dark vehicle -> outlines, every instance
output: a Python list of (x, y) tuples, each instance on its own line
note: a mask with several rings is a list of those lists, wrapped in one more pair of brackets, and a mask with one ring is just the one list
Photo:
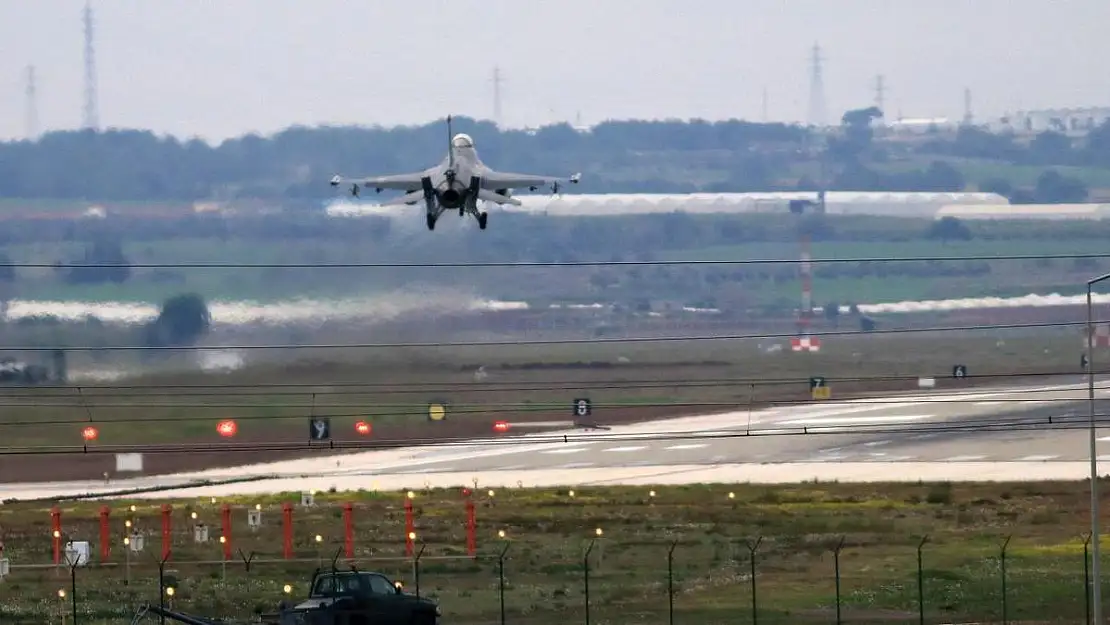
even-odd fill
[(393, 625), (437, 625), (440, 614), (438, 606), (432, 601), (406, 593), (386, 576), (375, 572), (333, 570), (314, 573), (308, 598), (292, 607), (281, 607), (279, 613), (263, 615), (261, 621), (270, 625)]

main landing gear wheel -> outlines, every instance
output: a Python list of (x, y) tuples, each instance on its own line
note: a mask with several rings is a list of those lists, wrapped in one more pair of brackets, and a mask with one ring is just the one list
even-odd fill
[(484, 213), (479, 213), (478, 218), (479, 227), (481, 230), (485, 230), (487, 226), (488, 213), (482, 212)]
[(427, 226), (428, 230), (434, 230), (435, 225), (436, 221), (436, 216), (429, 214), (426, 216), (427, 222)]

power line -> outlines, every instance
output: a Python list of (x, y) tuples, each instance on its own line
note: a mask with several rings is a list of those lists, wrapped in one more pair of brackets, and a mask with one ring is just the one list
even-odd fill
[[(322, 408), (364, 408), (359, 405), (328, 404), (312, 406), (304, 405), (280, 407), (287, 409), (305, 409), (302, 413), (292, 414), (244, 415), (220, 417), (177, 416), (157, 417), (148, 416), (96, 418), (91, 415), (91, 410), (127, 408), (172, 408), (251, 409), (279, 407), (265, 404), (244, 405), (226, 404), (164, 405), (93, 405), (39, 406), (29, 404), (24, 406), (0, 405), (0, 408), (24, 407), (65, 408), (88, 411), (90, 416), (73, 419), (0, 421), (0, 430), (7, 427), (134, 424), (181, 423), (216, 421), (225, 418), (243, 422), (300, 420), (310, 418), (337, 418), (387, 419), (407, 417), (423, 417), (428, 414), (426, 408), (372, 414), (364, 409), (351, 412), (316, 411)], [(452, 415), (474, 417), (510, 414), (520, 415), (553, 413), (565, 409), (564, 404), (544, 404), (504, 403), (500, 404), (473, 404), (473, 409), (456, 403), (452, 410)], [(726, 410), (730, 412), (763, 411), (764, 407), (756, 407), (736, 402), (697, 402), (605, 403), (594, 403), (593, 410), (640, 408), (700, 408), (714, 411), (710, 416), (724, 414)], [(1006, 400), (1005, 403), (1025, 404), (1019, 410), (1027, 409), (1029, 404), (1057, 404), (1080, 403), (1082, 399), (1028, 399)], [(790, 407), (802, 405), (818, 405), (809, 400), (789, 400), (770, 407)], [(374, 409), (402, 407), (411, 409), (411, 405), (389, 404), (377, 404)], [(971, 400), (928, 401), (927, 403), (948, 404), (965, 403)], [(894, 400), (868, 403), (878, 406), (903, 403)], [(829, 402), (820, 404), (824, 407), (836, 407), (838, 403)], [(686, 414), (667, 418), (685, 418), (699, 415)], [(974, 422), (978, 418), (970, 417), (960, 422)]]
[[(794, 385), (804, 382), (805, 377), (761, 378), (735, 377), (713, 378), (698, 377), (661, 379), (657, 378), (611, 381), (573, 380), (569, 379), (540, 382), (507, 381), (457, 382), (412, 382), (380, 383), (352, 382), (306, 382), (227, 384), (169, 384), (84, 386), (80, 385), (41, 385), (32, 387), (0, 389), (0, 400), (26, 397), (43, 398), (46, 390), (63, 391), (76, 391), (78, 395), (58, 394), (45, 396), (51, 399), (109, 397), (113, 398), (144, 397), (170, 390), (179, 391), (176, 396), (195, 397), (237, 395), (259, 395), (270, 396), (400, 394), (450, 392), (482, 393), (562, 391), (579, 390), (610, 390), (744, 386), (764, 387)], [(1073, 371), (1019, 371), (1006, 373), (967, 375), (964, 380), (979, 380), (1056, 377), (1079, 374)], [(870, 382), (915, 382), (925, 374), (896, 376), (873, 375), (848, 377), (823, 376), (828, 384)], [(974, 387), (963, 390), (931, 391), (930, 397), (969, 394), (977, 395), (985, 391), (1013, 393), (1037, 393), (1053, 391), (1021, 388), (990, 391), (991, 387)], [(327, 391), (312, 390), (327, 386)], [(191, 388), (206, 392), (188, 392)]]
[[(233, 263), (229, 262), (201, 263), (180, 262), (176, 263), (127, 263), (127, 267), (143, 269), (259, 269), (285, 268), (290, 269), (400, 269), (404, 268), (429, 269), (563, 267), (661, 266), (798, 264), (806, 261), (800, 258), (776, 259), (733, 259), (613, 260), (581, 261), (498, 261), (457, 263), (453, 262), (430, 263), (426, 262), (353, 262), (331, 263)], [(906, 257), (861, 257), (808, 259), (813, 264), (858, 263), (994, 261), (1024, 261), (1110, 258), (1110, 253), (1073, 253), (1075, 254), (934, 256)], [(25, 268), (119, 268), (121, 263), (3, 262), (0, 267)]]
[[(408, 342), (385, 343), (302, 344), (239, 345), (147, 346), (4, 346), (6, 350), (30, 352), (51, 352), (61, 349), (72, 351), (169, 351), (194, 350), (201, 351), (224, 350), (235, 350), (350, 349), (428, 348), (523, 346), (644, 343), (779, 339), (793, 337), (794, 333), (770, 333), (766, 334), (731, 335), (658, 336), (563, 339), (540, 339), (509, 341)], [(1050, 322), (911, 328), (898, 328), (878, 330), (837, 330), (811, 333), (811, 336), (865, 336), (1019, 329), (1081, 327), (1086, 325), (1083, 321), (1069, 322)]]

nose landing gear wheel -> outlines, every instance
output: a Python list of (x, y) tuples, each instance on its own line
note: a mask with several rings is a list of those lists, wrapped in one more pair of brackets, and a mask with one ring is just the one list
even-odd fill
[(485, 230), (487, 226), (488, 213), (483, 212), (478, 215), (478, 220), (480, 230)]
[(428, 230), (434, 230), (435, 225), (436, 221), (436, 216), (429, 214), (426, 216), (427, 222), (427, 226)]

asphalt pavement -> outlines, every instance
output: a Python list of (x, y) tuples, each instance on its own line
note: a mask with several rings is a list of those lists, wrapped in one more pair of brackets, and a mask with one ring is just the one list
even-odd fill
[[(745, 410), (619, 426), (606, 430), (568, 429), (450, 444), (324, 456), (170, 476), (141, 477), (103, 482), (0, 485), (0, 497), (55, 496), (195, 484), (200, 480), (224, 480), (256, 476), (269, 478), (249, 485), (219, 487), (219, 493), (295, 491), (346, 484), (359, 488), (375, 488), (397, 483), (464, 483), (476, 476), (511, 484), (517, 476), (532, 475), (536, 484), (598, 483), (618, 474), (642, 481), (666, 476), (671, 482), (758, 479), (758, 474), (776, 471), (775, 480), (787, 480), (786, 466), (812, 475), (815, 464), (825, 467), (816, 474), (832, 475), (837, 469), (849, 479), (878, 480), (897, 473), (907, 480), (916, 474), (941, 476), (969, 471), (1010, 475), (1035, 464), (1048, 476), (1081, 475), (1080, 462), (1089, 459), (1087, 384), (1083, 376), (1072, 376), (1057, 383), (1001, 388), (932, 391), (867, 399), (817, 401), (753, 411)], [(1110, 382), (1100, 380), (1096, 385), (1096, 413), (1110, 412)], [(1110, 422), (1098, 432), (1099, 461), (1110, 461)], [(188, 489), (193, 494), (215, 496), (215, 487)], [(603, 413), (593, 416), (603, 423)], [(997, 468), (1012, 462), (1008, 470)]]

